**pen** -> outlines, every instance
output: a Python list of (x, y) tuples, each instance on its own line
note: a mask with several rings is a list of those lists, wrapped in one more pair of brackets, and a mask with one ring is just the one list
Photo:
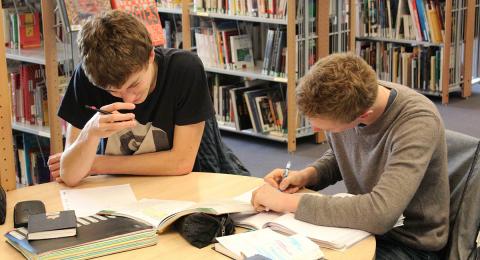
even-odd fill
[(291, 161), (288, 161), (285, 167), (283, 174), (283, 179), (287, 178), (288, 176), (291, 165)]
[(90, 110), (98, 112), (105, 115), (109, 114), (113, 114), (111, 112), (99, 109), (97, 109), (97, 108), (93, 106), (85, 105), (84, 107)]

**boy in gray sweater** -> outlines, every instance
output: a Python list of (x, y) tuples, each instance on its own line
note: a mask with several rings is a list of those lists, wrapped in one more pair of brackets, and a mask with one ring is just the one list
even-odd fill
[[(252, 198), (253, 204), (258, 211), (268, 209), (281, 212), (294, 212), (297, 219), (319, 225), (361, 229), (375, 234), (377, 239), (376, 259), (436, 259), (436, 252), (444, 247), (448, 238), (449, 193), (444, 125), (434, 104), (422, 95), (404, 86), (377, 81), (376, 73), (365, 61), (353, 54), (334, 54), (319, 60), (301, 82), (296, 92), (298, 108), (310, 121), (314, 131), (325, 130), (330, 148), (321, 158), (303, 170), (291, 171), (287, 178), (282, 177), (283, 169), (275, 169), (265, 177), (266, 184), (255, 191)], [(320, 190), (341, 180), (345, 181), (348, 192), (355, 195), (351, 197), (337, 197), (294, 193), (303, 187)], [(402, 213), (405, 218), (403, 226), (392, 228)]]

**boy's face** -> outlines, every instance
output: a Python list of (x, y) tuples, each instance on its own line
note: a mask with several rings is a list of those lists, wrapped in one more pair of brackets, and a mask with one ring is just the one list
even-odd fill
[(342, 132), (348, 129), (354, 128), (355, 127), (360, 123), (358, 118), (355, 120), (349, 123), (345, 123), (330, 119), (325, 118), (320, 116), (317, 116), (309, 118), (312, 128), (314, 132), (327, 131), (335, 133)]
[(126, 103), (140, 104), (144, 102), (149, 94), (153, 91), (156, 80), (156, 64), (154, 60), (154, 51), (152, 50), (148, 61), (148, 65), (143, 69), (134, 73), (128, 77), (125, 83), (119, 88), (110, 87), (105, 89), (109, 93), (114, 96), (122, 99)]
[(148, 96), (152, 81), (151, 69), (150, 68), (150, 64), (146, 68), (132, 74), (123, 85), (119, 88), (109, 88), (105, 90), (114, 96), (122, 99), (126, 103), (131, 103), (138, 104), (143, 103)]

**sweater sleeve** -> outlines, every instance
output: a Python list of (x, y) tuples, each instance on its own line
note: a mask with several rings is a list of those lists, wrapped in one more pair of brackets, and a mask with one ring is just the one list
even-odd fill
[(389, 231), (406, 208), (416, 193), (424, 176), (434, 152), (440, 144), (443, 130), (443, 126), (439, 119), (432, 115), (414, 117), (399, 126), (393, 134), (389, 147), (385, 147), (388, 151), (388, 158), (382, 174), (371, 192), (350, 197), (342, 197), (303, 195), (299, 203), (295, 217), (300, 220), (318, 225), (341, 227), (345, 227), (364, 230), (376, 234), (382, 234)]
[(322, 157), (317, 160), (309, 166), (314, 167), (316, 171), (316, 181), (314, 185), (306, 187), (313, 190), (320, 190), (334, 184), (338, 181), (342, 180), (342, 179), (334, 153), (332, 149), (328, 149), (322, 156)]

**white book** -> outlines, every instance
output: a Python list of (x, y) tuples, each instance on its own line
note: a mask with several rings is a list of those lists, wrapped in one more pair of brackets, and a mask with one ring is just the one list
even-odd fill
[(218, 242), (214, 245), (214, 250), (234, 259), (243, 259), (256, 255), (260, 255), (272, 259), (280, 260), (301, 259), (322, 259), (324, 255), (320, 248), (314, 243), (307, 238), (301, 235), (287, 236), (277, 233), (269, 229), (263, 229), (255, 231), (220, 237), (217, 238)]
[(252, 45), (252, 41), (249, 34), (240, 35), (230, 36), (230, 39), (232, 59), (234, 69), (254, 68), (254, 65)]

